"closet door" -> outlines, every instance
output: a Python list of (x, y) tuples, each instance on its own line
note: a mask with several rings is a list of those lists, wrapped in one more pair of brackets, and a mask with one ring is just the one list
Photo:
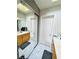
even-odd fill
[(26, 25), (28, 29), (28, 30), (30, 33), (30, 40), (29, 41), (31, 44), (27, 46), (28, 47), (24, 49), (22, 53), (23, 53), (24, 56), (25, 54), (25, 58), (29, 57), (33, 51), (37, 43), (37, 19), (35, 15), (34, 14), (29, 16), (28, 16), (26, 20)]
[(41, 28), (40, 33), (40, 38), (41, 36), (40, 41), (40, 42), (45, 45), (50, 47), (51, 48), (52, 39), (53, 35), (53, 24), (54, 16), (53, 15), (51, 16), (46, 16), (42, 17), (41, 21), (40, 30)]
[(37, 43), (37, 17), (35, 15), (34, 18), (31, 18), (31, 36), (33, 41)]
[(33, 14), (29, 16), (28, 15), (26, 21), (26, 25), (28, 29), (28, 30), (30, 33), (30, 40), (35, 41), (36, 41), (37, 44), (37, 20), (38, 20), (36, 15)]

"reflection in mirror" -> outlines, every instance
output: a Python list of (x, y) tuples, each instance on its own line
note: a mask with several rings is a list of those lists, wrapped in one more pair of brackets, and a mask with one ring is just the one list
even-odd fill
[(31, 9), (31, 8), (28, 7), (28, 5), (26, 5), (20, 2), (18, 2), (17, 7), (17, 57), (18, 59), (23, 58), (28, 58), (34, 49), (37, 44), (37, 17)]

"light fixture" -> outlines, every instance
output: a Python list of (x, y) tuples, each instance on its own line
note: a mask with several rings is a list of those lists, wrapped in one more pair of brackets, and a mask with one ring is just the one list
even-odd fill
[(17, 20), (20, 20), (20, 17), (17, 17)]
[(27, 12), (29, 9), (25, 6), (22, 4), (20, 2), (17, 6), (18, 9), (23, 12)]
[(57, 2), (59, 0), (52, 0), (52, 2)]

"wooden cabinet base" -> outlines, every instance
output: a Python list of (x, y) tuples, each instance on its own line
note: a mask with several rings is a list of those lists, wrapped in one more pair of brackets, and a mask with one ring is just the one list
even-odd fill
[(17, 36), (17, 43), (19, 47), (23, 42), (22, 37), (23, 39), (22, 35), (18, 35), (20, 36)]
[(26, 33), (28, 34), (23, 34), (23, 42), (29, 41), (30, 37), (30, 33)]
[(56, 55), (55, 46), (53, 44), (53, 50), (52, 55), (52, 59), (57, 59)]
[(30, 38), (30, 33), (24, 33), (26, 34), (18, 35), (17, 38), (17, 43), (19, 47), (25, 42), (28, 42)]

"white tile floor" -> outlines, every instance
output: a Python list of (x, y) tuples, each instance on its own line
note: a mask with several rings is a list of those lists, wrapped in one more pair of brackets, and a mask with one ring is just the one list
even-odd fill
[(20, 47), (19, 50), (19, 56), (20, 58), (23, 54), (24, 55), (26, 59), (32, 51), (36, 45), (37, 43), (31, 40), (28, 42), (31, 42), (30, 46), (29, 44), (23, 51)]
[[(36, 46), (36, 42), (33, 41), (31, 40), (30, 40), (31, 44), (23, 50), (21, 48), (19, 48), (19, 58), (20, 56), (24, 55), (26, 59), (29, 56), (29, 58), (28, 59), (42, 59), (42, 55), (43, 55), (44, 50), (47, 50), (51, 52), (51, 49), (48, 46), (42, 44), (39, 44)], [(37, 47), (34, 49), (35, 46)], [(34, 49), (34, 50), (33, 49)], [(33, 51), (33, 52), (32, 51)], [(32, 52), (32, 53), (31, 52)], [(31, 53), (31, 54), (30, 54)], [(29, 55), (30, 55), (30, 56)]]
[(28, 59), (42, 59), (42, 57), (44, 50), (47, 50), (51, 52), (51, 49), (48, 47), (41, 44), (38, 44), (37, 46)]

